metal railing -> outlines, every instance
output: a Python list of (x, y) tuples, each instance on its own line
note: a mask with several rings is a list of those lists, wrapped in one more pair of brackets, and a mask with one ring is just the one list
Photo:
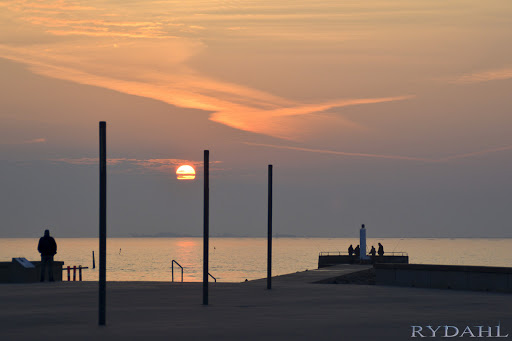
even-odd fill
[[(348, 252), (340, 251), (324, 251), (326, 252), (321, 252), (320, 251), (319, 256), (344, 256), (342, 255), (347, 256), (349, 255)], [(407, 252), (386, 252), (385, 251), (384, 256), (408, 256)], [(355, 256), (355, 254), (352, 255)], [(367, 255), (370, 256), (370, 254)]]
[(172, 261), (172, 267), (171, 265), (172, 273), (172, 282), (174, 282), (174, 264), (175, 264), (181, 268), (181, 282), (183, 282), (183, 270), (184, 272), (183, 268), (177, 261), (173, 260)]
[(209, 276), (214, 279), (214, 282), (217, 282), (217, 280), (214, 276), (209, 273), (208, 274)]
[(80, 265), (77, 267), (76, 265), (72, 267), (70, 266), (65, 267), (67, 268), (62, 268), (62, 271), (66, 271), (67, 269), (67, 280), (70, 281), (71, 281), (71, 279), (70, 274), (72, 268), (73, 271), (73, 281), (76, 281), (76, 273), (78, 268), (79, 276), (79, 281), (82, 281), (82, 270), (84, 269), (88, 269), (88, 267), (83, 267)]

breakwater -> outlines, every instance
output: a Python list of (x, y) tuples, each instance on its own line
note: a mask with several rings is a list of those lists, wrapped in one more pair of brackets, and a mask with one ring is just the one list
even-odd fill
[(431, 288), (482, 291), (503, 292), (512, 292), (512, 268), (508, 267), (471, 266), (449, 265), (409, 264), (375, 264), (376, 274), (376, 281), (378, 285), (386, 285)]

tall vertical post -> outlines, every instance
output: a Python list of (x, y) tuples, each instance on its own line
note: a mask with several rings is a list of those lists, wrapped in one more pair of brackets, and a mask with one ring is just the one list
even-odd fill
[(107, 190), (106, 183), (107, 166), (106, 143), (106, 122), (103, 121), (99, 123), (99, 140), (100, 144), (99, 153), (100, 182), (99, 215), (99, 326), (105, 325), (106, 321), (106, 201), (107, 197), (106, 190)]
[(267, 289), (271, 289), (272, 265), (272, 196), (273, 178), (272, 180), (273, 174), (273, 166), (268, 164), (268, 247), (267, 270)]
[(204, 149), (204, 200), (203, 223), (204, 230), (203, 233), (203, 305), (208, 305), (208, 279), (209, 273), (208, 269), (209, 255), (209, 151)]
[(365, 260), (369, 258), (366, 253), (366, 231), (365, 226), (363, 223), (360, 230), (360, 261)]

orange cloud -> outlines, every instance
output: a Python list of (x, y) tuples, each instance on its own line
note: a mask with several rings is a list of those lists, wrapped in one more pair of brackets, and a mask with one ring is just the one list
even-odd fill
[[(340, 107), (401, 101), (411, 97), (405, 96), (343, 99), (314, 103), (306, 103), (281, 97), (267, 92), (203, 75), (189, 66), (189, 60), (205, 51), (206, 45), (196, 39), (171, 37), (169, 27), (178, 25), (158, 18), (153, 21), (138, 17), (139, 20), (125, 20), (121, 17), (111, 17), (107, 20), (98, 19), (98, 13), (105, 13), (109, 11), (96, 9), (95, 15), (71, 15), (65, 18), (52, 15), (28, 15), (22, 18), (29, 24), (45, 27), (47, 33), (58, 36), (83, 36), (75, 44), (59, 41), (45, 45), (41, 44), (25, 47), (0, 45), (0, 56), (29, 65), (32, 71), (41, 75), (109, 89), (129, 94), (156, 99), (175, 106), (204, 110), (210, 112), (210, 120), (237, 129), (287, 139), (297, 139), (308, 126), (301, 120), (296, 120), (298, 116), (309, 115)], [(44, 7), (67, 9), (71, 4), (61, 0), (38, 2), (25, 0), (19, 3), (20, 8)], [(215, 12), (202, 16), (220, 22), (228, 17), (232, 19), (247, 18), (245, 13), (217, 14), (218, 3), (206, 7)], [(312, 16), (307, 13), (288, 14), (275, 12), (270, 15), (265, 14), (248, 15), (253, 20), (263, 20), (267, 18), (306, 18)], [(338, 115), (335, 123), (346, 129), (360, 128), (356, 123)], [(206, 27), (197, 25), (197, 21), (184, 26), (179, 26), (178, 30), (189, 29), (202, 31)], [(186, 22), (191, 9), (185, 4), (179, 19)], [(301, 32), (294, 32), (295, 37), (305, 38)], [(120, 38), (115, 43), (107, 38)], [(266, 32), (260, 32), (260, 37), (264, 36)], [(328, 11), (322, 15), (332, 15)], [(338, 32), (331, 33), (338, 37)]]
[(43, 25), (49, 27), (60, 27), (77, 26), (86, 25), (103, 26), (126, 27), (154, 27), (161, 26), (161, 24), (157, 22), (119, 21), (111, 21), (92, 19), (59, 19), (52, 17), (44, 17), (41, 16), (37, 17), (28, 17), (23, 19), (33, 24), (38, 25)]
[[(333, 108), (367, 104), (382, 103), (394, 101), (399, 101), (411, 98), (413, 96), (397, 96), (393, 97), (371, 98), (348, 99), (316, 104), (308, 104), (294, 103), (288, 107), (281, 107), (274, 109), (263, 109), (235, 106), (229, 110), (224, 110), (213, 113), (210, 117), (211, 120), (224, 124), (237, 129), (269, 135), (286, 139), (293, 139), (297, 132), (290, 132), (290, 124), (282, 124), (284, 119), (302, 115), (307, 115), (325, 111)], [(340, 121), (347, 126), (356, 127), (356, 124), (346, 119), (340, 118)]]
[(92, 11), (97, 9), (97, 8), (90, 6), (77, 5), (77, 4), (66, 0), (40, 1), (21, 0), (19, 1), (9, 1), (3, 5), (11, 8), (11, 9), (19, 11), (27, 11), (31, 9), (41, 9), (45, 10), (48, 9), (52, 10), (73, 11)]
[[(162, 69), (170, 68), (169, 72), (156, 72), (141, 66), (139, 72), (130, 71), (137, 75), (138, 80), (120, 79), (117, 75), (126, 75), (123, 66), (116, 65), (116, 61), (121, 65), (127, 49), (114, 53), (117, 58), (105, 57), (103, 53), (94, 53), (100, 49), (111, 54), (111, 46), (93, 47), (89, 50), (92, 60), (83, 62), (69, 55), (65, 51), (61, 57), (54, 49), (49, 53), (44, 50), (10, 48), (0, 45), (0, 53), (7, 58), (29, 64), (34, 72), (51, 77), (107, 88), (125, 93), (159, 100), (180, 107), (199, 109), (212, 112), (209, 119), (236, 129), (273, 136), (285, 139), (293, 139), (298, 137), (300, 128), (293, 121), (294, 117), (316, 113), (339, 107), (400, 101), (411, 98), (411, 96), (404, 96), (346, 99), (320, 103), (306, 104), (276, 96), (265, 92), (240, 85), (221, 81), (199, 75), (188, 69), (180, 66), (192, 53), (201, 47), (186, 41), (174, 40), (173, 45), (177, 47), (175, 61), (166, 66), (162, 65)], [(154, 43), (146, 42), (132, 45), (136, 47), (148, 46), (141, 58), (149, 64), (155, 56), (146, 52), (161, 45)], [(357, 127), (355, 123), (340, 117), (338, 122), (347, 127)], [(79, 70), (90, 68), (90, 72)], [(157, 59), (153, 64), (158, 63)]]
[(160, 38), (150, 34), (141, 33), (133, 32), (113, 32), (106, 30), (105, 31), (87, 30), (81, 29), (83, 30), (48, 30), (45, 32), (58, 36), (71, 36), (76, 35), (80, 36), (103, 37), (115, 37), (136, 38)]

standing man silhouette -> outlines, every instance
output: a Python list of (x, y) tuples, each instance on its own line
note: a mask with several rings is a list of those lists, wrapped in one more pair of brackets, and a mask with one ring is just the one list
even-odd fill
[(41, 255), (41, 277), (40, 281), (44, 283), (45, 271), (47, 267), (48, 269), (49, 279), (50, 283), (54, 281), (53, 272), (53, 264), (54, 256), (57, 252), (57, 246), (54, 238), (50, 236), (49, 230), (48, 229), (44, 231), (44, 236), (40, 238), (38, 245), (38, 250)]
[(382, 244), (380, 243), (378, 243), (379, 247), (378, 248), (378, 252), (377, 252), (380, 257), (382, 257), (384, 254), (384, 249)]

